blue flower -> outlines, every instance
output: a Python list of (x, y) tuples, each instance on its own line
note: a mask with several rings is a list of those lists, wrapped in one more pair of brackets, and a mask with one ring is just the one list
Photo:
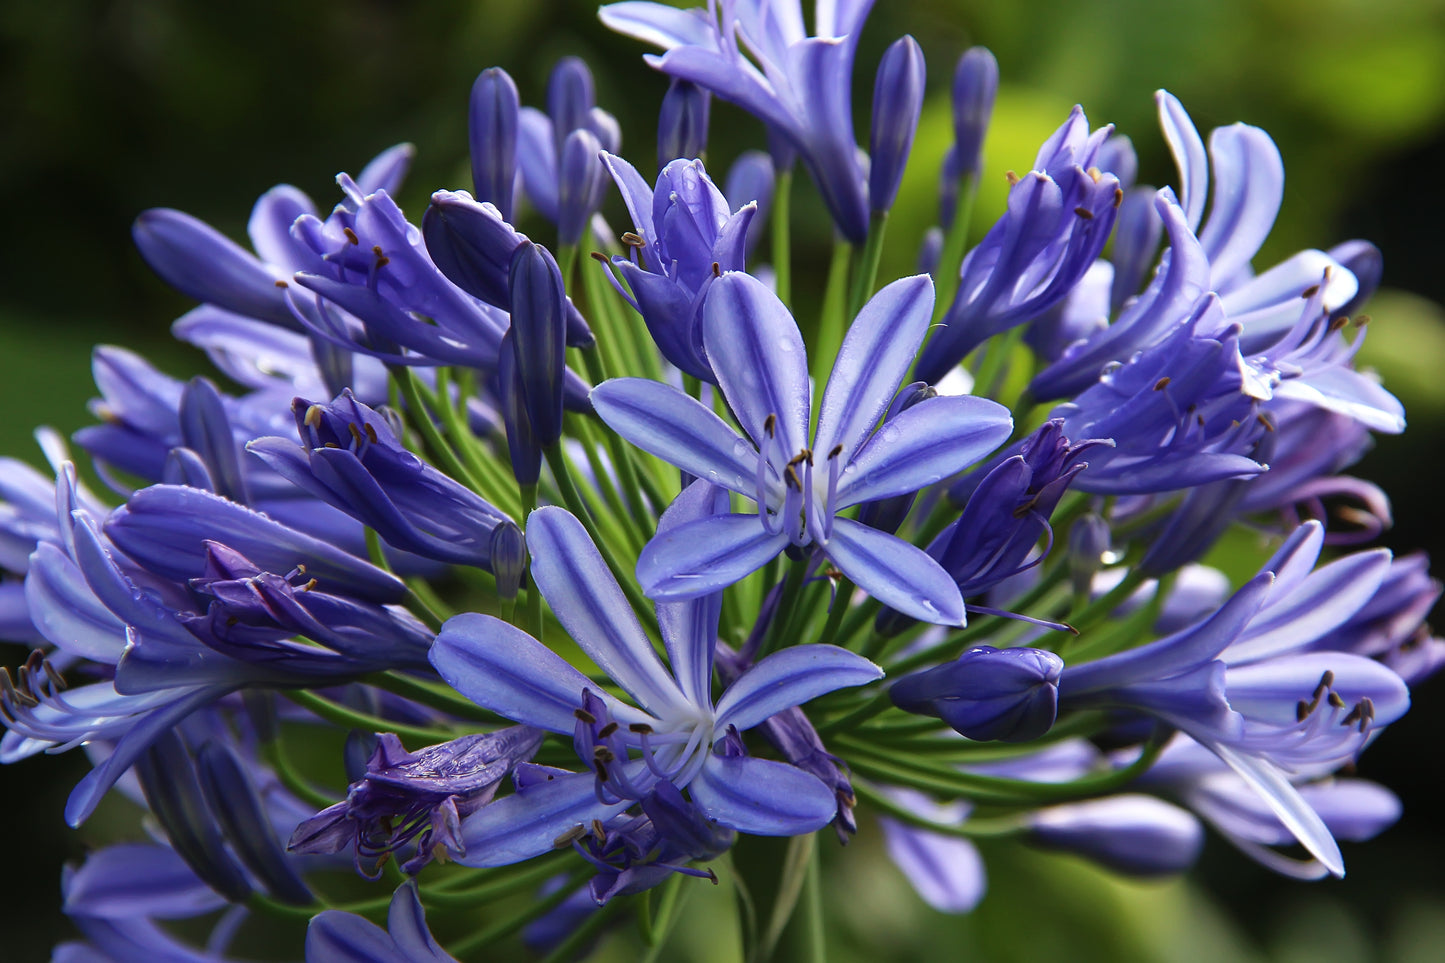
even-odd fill
[(391, 901), (386, 931), (357, 914), (336, 910), (328, 910), (313, 917), (308, 927), (305, 946), (307, 963), (458, 963), (437, 942), (428, 929), (415, 882), (409, 880), (397, 889)]
[(789, 835), (814, 831), (832, 820), (838, 807), (832, 791), (813, 776), (784, 763), (716, 751), (729, 733), (749, 729), (779, 712), (834, 689), (870, 683), (883, 675), (870, 661), (826, 644), (792, 647), (763, 659), (713, 701), (711, 681), (720, 600), (712, 598), (657, 607), (671, 670), (665, 669), (597, 550), (578, 521), (562, 509), (542, 508), (533, 513), (526, 526), (534, 579), (565, 629), (584, 652), (637, 702), (637, 708), (611, 696), (541, 643), (499, 619), (477, 614), (458, 615), (445, 624), (431, 652), (432, 663), (446, 681), (477, 704), (519, 722), (572, 737), (589, 770), (538, 781), (477, 811), (461, 823), (466, 865), (503, 865), (536, 856), (633, 806), (662, 780), (687, 790), (704, 815), (727, 828), (752, 834)]
[[(866, 240), (869, 214), (866, 183), (854, 135), (851, 114), (851, 75), (859, 32), (872, 6), (872, 0), (842, 4), (818, 0), (813, 36), (807, 36), (799, 0), (765, 3), (724, 1), (704, 9), (681, 10), (655, 2), (623, 2), (604, 5), (598, 13), (603, 23), (615, 31), (664, 48), (664, 55), (645, 57), (652, 66), (670, 76), (698, 84), (755, 115), (796, 150), (811, 173), (839, 230), (853, 243)], [(739, 45), (740, 37), (753, 59), (745, 57)]]
[(823, 395), (816, 434), (808, 441), (812, 391), (802, 336), (786, 308), (759, 280), (734, 272), (715, 281), (704, 306), (703, 343), (723, 393), (746, 434), (739, 434), (699, 402), (671, 386), (640, 379), (613, 379), (596, 388), (590, 397), (601, 418), (624, 438), (693, 475), (756, 501), (757, 512), (704, 518), (653, 538), (639, 557), (638, 578), (648, 595), (664, 600), (692, 598), (731, 585), (790, 546), (814, 546), (854, 582), (891, 607), (919, 619), (960, 625), (964, 610), (955, 584), (931, 557), (907, 542), (837, 514), (854, 505), (917, 490), (962, 470), (1002, 442), (1013, 428), (1006, 408), (975, 397), (936, 397), (918, 403), (872, 432), (898, 388), (927, 327), (932, 305), (932, 283), (925, 275), (901, 280), (884, 288), (862, 309), (848, 332)]

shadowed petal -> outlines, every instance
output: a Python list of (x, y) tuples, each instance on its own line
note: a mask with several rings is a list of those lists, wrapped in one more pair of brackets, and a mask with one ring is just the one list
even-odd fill
[[(509, 865), (552, 851), (559, 836), (578, 826), (590, 826), (594, 819), (605, 820), (627, 808), (632, 801), (622, 801), (608, 806), (599, 802), (596, 793), (596, 775), (590, 771), (560, 776), (534, 784), (482, 807), (462, 821), (462, 839), (466, 847), (466, 853), (454, 861), (471, 868)], [(647, 775), (646, 765), (638, 761), (625, 766), (628, 778), (636, 780)]]
[(1336, 842), (1319, 816), (1300, 795), (1298, 791), (1273, 764), (1220, 744), (1210, 744), (1209, 748), (1246, 781), (1265, 801), (1298, 841), (1335, 876), (1344, 877), (1343, 859)]
[(726, 827), (754, 835), (791, 836), (816, 831), (832, 820), (837, 811), (836, 795), (816, 777), (786, 763), (743, 756), (728, 757), (711, 755), (698, 776), (688, 787), (692, 797), (707, 817)]
[[(689, 701), (696, 705), (705, 706), (711, 704), (711, 682), (714, 652), (716, 647), (721, 606), (721, 592), (716, 592), (679, 602), (658, 603), (656, 607), (659, 627), (675, 679)], [(659, 519), (658, 532), (667, 531), (687, 523), (728, 513), (727, 491), (700, 479), (685, 489)]]

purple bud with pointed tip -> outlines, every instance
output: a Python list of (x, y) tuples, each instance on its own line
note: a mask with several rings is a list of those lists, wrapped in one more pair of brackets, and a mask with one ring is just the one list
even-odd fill
[(880, 62), (875, 81), (870, 142), (869, 193), (871, 208), (874, 212), (888, 211), (894, 203), (914, 139), (922, 106), (926, 81), (926, 66), (923, 53), (915, 39), (906, 34), (888, 48)]
[(544, 448), (556, 442), (562, 431), (562, 409), (566, 338), (566, 297), (560, 270), (547, 249), (524, 240), (512, 255), (509, 278), (512, 325), (512, 346), (516, 360), (518, 381), (535, 438)]
[(521, 530), (509, 521), (498, 526), (492, 533), (491, 550), (491, 560), (499, 597), (507, 602), (515, 599), (526, 571), (527, 553), (525, 542)]
[(600, 204), (606, 181), (606, 172), (598, 157), (603, 145), (592, 131), (582, 128), (571, 131), (566, 137), (560, 153), (558, 188), (558, 226), (560, 242), (564, 245), (577, 245), (587, 228), (587, 222)]
[(986, 47), (974, 47), (964, 53), (958, 63), (954, 75), (952, 91), (953, 122), (955, 138), (952, 172), (955, 178), (978, 173), (982, 165), (982, 145), (990, 122), (999, 83), (999, 71), (997, 61)]
[(990, 646), (974, 646), (953, 662), (904, 677), (888, 691), (894, 704), (908, 712), (938, 717), (967, 738), (982, 741), (1026, 742), (1040, 737), (1052, 727), (1057, 714), (1058, 682), (1065, 663), (1054, 653), (1032, 648), (997, 649)]
[(304, 906), (313, 903), (314, 897), (282, 850), (274, 828), (254, 785), (233, 750), (218, 741), (209, 741), (199, 750), (197, 762), (202, 791), (211, 812), (238, 857), (274, 898), (293, 905)]
[(505, 70), (495, 67), (483, 71), (473, 85), (469, 105), (469, 137), (471, 164), (475, 197), (480, 201), (493, 203), (507, 222), (512, 218), (514, 189), (517, 169), (517, 137), (520, 102), (516, 85)]
[(659, 115), (657, 156), (659, 170), (665, 168), (670, 161), (677, 159), (695, 159), (700, 157), (706, 149), (709, 122), (711, 95), (709, 91), (688, 81), (674, 79), (663, 99)]
[(513, 345), (513, 333), (509, 331), (503, 340), (499, 355), (497, 376), (498, 386), (497, 393), (506, 434), (512, 471), (521, 486), (537, 485), (540, 474), (542, 450), (533, 433), (522, 395)]
[(566, 139), (573, 130), (590, 128), (591, 112), (596, 105), (594, 81), (590, 70), (584, 61), (576, 57), (567, 57), (558, 61), (550, 75), (546, 97), (547, 113), (552, 120), (557, 156), (562, 156)]

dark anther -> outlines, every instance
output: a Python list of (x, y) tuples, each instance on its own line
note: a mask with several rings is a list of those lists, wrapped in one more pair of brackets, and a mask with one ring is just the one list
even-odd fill
[(714, 261), (712, 264), (712, 273), (715, 278), (720, 278), (721, 274), (720, 266), (719, 262)]
[(1296, 708), (1296, 717), (1298, 722), (1302, 722), (1310, 715), (1311, 709), (1311, 704), (1304, 700), (1298, 700)]
[(314, 577), (310, 579), (299, 589), (304, 592), (310, 592), (315, 588), (318, 583), (317, 579)]
[(61, 675), (59, 674), (48, 660), (43, 660), (42, 665), (45, 674), (54, 688), (61, 691), (67, 689), (67, 684)]
[(1332, 707), (1336, 709), (1343, 709), (1346, 705), (1342, 697), (1337, 692), (1331, 691), (1328, 696), (1327, 700)]
[(353, 230), (349, 227), (343, 228), (343, 232), (348, 240), (353, 245), (359, 245), (359, 239)]
[(354, 441), (358, 444), (362, 443), (362, 435), (357, 425), (353, 423), (348, 423), (347, 428)]
[(1122, 189), (1116, 188), (1114, 198), (1113, 205), (1116, 209), (1120, 207), (1124, 199), (1124, 193)]
[(1353, 320), (1354, 324), (1358, 327), (1364, 327), (1372, 320), (1370, 315), (1365, 314), (1361, 314), (1354, 317)]
[(1074, 213), (1078, 216), (1086, 220), (1092, 220), (1094, 216), (1093, 213), (1084, 207), (1081, 206), (1074, 209)]
[(1011, 170), (1005, 172), (1006, 179), (1011, 186), (1017, 185), (1021, 179), (1017, 173)]
[(368, 440), (373, 443), (379, 443), (377, 434), (374, 428), (370, 423), (366, 423), (363, 427)]
[(574, 717), (583, 722), (589, 725), (595, 724), (597, 720), (596, 717), (584, 708), (578, 708), (574, 710)]
[(1267, 432), (1275, 432), (1275, 427), (1271, 420), (1263, 413), (1256, 413), (1256, 419), (1258, 422)]
[(595, 252), (590, 252), (590, 257), (596, 260), (600, 263), (606, 264), (610, 263), (610, 259), (605, 253), (593, 251)]
[(616, 759), (615, 754), (607, 747), (603, 745), (596, 745), (593, 751), (594, 760), (602, 764), (610, 763)]
[(378, 256), (375, 262), (375, 267), (379, 269), (389, 264), (389, 258), (384, 256)]
[(1153, 390), (1158, 391), (1163, 391), (1170, 383), (1172, 379), (1168, 376), (1163, 376), (1154, 385)]
[(1335, 680), (1335, 675), (1331, 670), (1327, 670), (1322, 674), (1319, 685), (1325, 689), (1332, 688)]
[(587, 831), (585, 827), (579, 824), (556, 837), (553, 842), (553, 847), (559, 849), (568, 847), (575, 841), (586, 835)]
[(599, 842), (604, 842), (606, 838), (606, 832), (601, 820), (594, 818), (592, 822), (592, 833)]
[(654, 731), (648, 723), (632, 723), (628, 728), (630, 732), (641, 734), (650, 734)]
[(289, 286), (287, 281), (278, 279), (274, 283), (277, 288), (288, 288)]
[(1301, 295), (1302, 298), (1307, 300), (1315, 296), (1320, 291), (1320, 286), (1317, 284), (1309, 287), (1304, 290)]
[(808, 449), (805, 448), (792, 458), (787, 464), (787, 468), (793, 468), (802, 463), (810, 460), (811, 454)]
[(381, 258), (385, 256), (383, 251), (380, 245), (374, 245), (372, 249), (373, 253), (379, 258)]
[(609, 737), (619, 729), (619, 724), (614, 721), (609, 723), (599, 730), (597, 736), (604, 739)]
[(843, 451), (843, 446), (840, 442), (830, 451), (828, 457), (830, 460), (841, 455)]
[(713, 885), (719, 885), (719, 879), (715, 871), (710, 868), (707, 871), (707, 878), (709, 878)]
[(1339, 316), (1331, 320), (1327, 328), (1331, 333), (1340, 331), (1350, 323), (1350, 319), (1346, 316)]
[(785, 483), (800, 492), (804, 490), (799, 477), (793, 464), (786, 465), (785, 478)]
[(631, 247), (640, 247), (645, 246), (645, 240), (641, 235), (635, 232), (630, 231), (622, 234), (621, 239), (622, 243)]
[(30, 708), (39, 705), (39, 701), (21, 688), (16, 687), (7, 668), (0, 667), (0, 694), (3, 694), (3, 700), (5, 704), (14, 703), (26, 708)]
[(1340, 724), (1343, 726), (1349, 726), (1355, 723), (1363, 720), (1363, 712), (1360, 704), (1356, 704), (1345, 717)]
[(776, 431), (777, 419), (776, 415), (771, 413), (765, 418), (764, 427), (765, 432), (769, 438), (773, 437)]
[(598, 778), (605, 782), (609, 779), (609, 775), (607, 767), (601, 760), (594, 760), (594, 770)]

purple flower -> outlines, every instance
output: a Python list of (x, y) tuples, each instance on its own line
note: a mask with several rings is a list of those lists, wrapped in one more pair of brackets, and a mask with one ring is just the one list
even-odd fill
[[(607, 820), (636, 804), (662, 780), (686, 790), (705, 816), (724, 827), (753, 834), (786, 835), (815, 831), (833, 819), (837, 805), (833, 792), (813, 776), (786, 764), (738, 754), (719, 754), (729, 733), (749, 729), (779, 712), (837, 688), (864, 684), (882, 677), (875, 665), (851, 653), (828, 645), (794, 646), (763, 659), (713, 701), (711, 679), (720, 600), (710, 598), (659, 606), (659, 619), (672, 670), (665, 669), (594, 545), (576, 519), (559, 508), (542, 508), (533, 513), (526, 528), (534, 579), (570, 637), (637, 702), (637, 708), (599, 690), (597, 684), (534, 639), (498, 619), (471, 613), (448, 620), (431, 652), (432, 663), (447, 682), (476, 703), (522, 723), (572, 737), (588, 770), (533, 782), (477, 811), (461, 824), (467, 865), (505, 865), (546, 852), (565, 834), (582, 835), (595, 819)], [(689, 498), (678, 511), (703, 510)]]
[(1052, 727), (1057, 711), (1059, 678), (1065, 663), (1052, 652), (1025, 647), (1002, 649), (982, 645), (969, 648), (955, 661), (910, 675), (896, 681), (888, 691), (893, 703), (904, 711), (938, 717), (962, 735), (980, 741), (1028, 742), (1040, 737)]
[(516, 85), (508, 73), (498, 66), (481, 71), (472, 87), (469, 104), (469, 139), (474, 195), (479, 201), (494, 204), (504, 220), (511, 220), (517, 168), (517, 145), (520, 103)]
[[(839, 230), (852, 242), (863, 242), (869, 229), (866, 178), (860, 166), (851, 115), (851, 75), (859, 31), (872, 6), (872, 0), (842, 4), (819, 1), (814, 20), (815, 35), (807, 36), (799, 0), (764, 3), (726, 1), (703, 8), (680, 10), (660, 3), (635, 1), (604, 5), (598, 13), (603, 23), (616, 31), (665, 49), (664, 55), (647, 55), (647, 63), (674, 78), (691, 81), (755, 115), (796, 150), (811, 173)], [(752, 58), (743, 56), (740, 39)]]
[(705, 89), (685, 80), (673, 80), (664, 96), (659, 114), (658, 135), (658, 170), (663, 170), (672, 160), (700, 158), (706, 149), (711, 99), (711, 94)]
[(1095, 261), (1108, 238), (1123, 195), (1116, 177), (1095, 168), (1099, 149), (1113, 128), (1105, 127), (1091, 133), (1081, 108), (1076, 107), (1064, 125), (1041, 148), (1032, 170), (1016, 181), (1009, 192), (1007, 212), (963, 261), (957, 296), (944, 318), (945, 327), (935, 332), (920, 357), (913, 376), (935, 384), (971, 351), (993, 335), (1038, 316), (1063, 299)]
[(611, 272), (619, 273), (632, 291), (623, 295), (640, 314), (663, 356), (686, 373), (715, 384), (716, 378), (707, 358), (702, 339), (702, 311), (705, 297), (718, 273), (744, 270), (749, 227), (758, 208), (749, 202), (731, 214), (728, 201), (709, 178), (700, 160), (672, 160), (659, 175), (655, 189), (649, 189), (635, 168), (619, 157), (604, 153), (603, 162), (615, 180), (633, 220), (637, 241), (631, 244), (629, 257), (615, 256), (608, 263)]
[(887, 211), (892, 207), (908, 160), (922, 107), (926, 80), (926, 66), (921, 48), (911, 36), (905, 36), (889, 46), (880, 62), (875, 80), (870, 141), (869, 196), (873, 212)]
[(1203, 846), (1204, 835), (1200, 823), (1186, 811), (1154, 797), (1140, 794), (1124, 794), (1036, 810), (1027, 816), (1030, 840), (1043, 847), (1082, 855), (1109, 868), (1127, 875), (1149, 877), (1183, 872), (1195, 862)]
[(512, 523), (503, 513), (460, 484), (404, 448), (384, 418), (346, 392), (330, 404), (316, 404), (297, 397), (291, 406), (302, 445), (280, 436), (256, 439), (246, 449), (297, 486), (373, 528), (384, 540), (398, 548), (441, 561), (489, 568), (492, 533), (500, 525)]
[(458, 963), (437, 942), (428, 929), (415, 882), (409, 880), (396, 890), (390, 905), (386, 931), (356, 914), (337, 910), (327, 910), (313, 917), (308, 927), (305, 946), (307, 963)]
[[(357, 870), (375, 878), (386, 858), (411, 847), (413, 854), (400, 865), (405, 872), (415, 874), (442, 851), (455, 860), (467, 855), (460, 833), (460, 820), (491, 801), (505, 776), (536, 753), (543, 733), (525, 726), (515, 726), (491, 733), (470, 735), (409, 753), (394, 734), (383, 733), (361, 779), (352, 783), (345, 799), (297, 825), (287, 848), (296, 853), (332, 853), (354, 847)], [(375, 861), (376, 874), (366, 872), (361, 861)]]
[(654, 538), (639, 557), (638, 577), (647, 594), (663, 600), (693, 598), (734, 583), (790, 546), (815, 547), (853, 581), (891, 607), (921, 620), (961, 624), (964, 612), (955, 584), (920, 548), (837, 514), (850, 506), (917, 490), (962, 470), (1005, 439), (1013, 426), (1005, 408), (975, 397), (938, 397), (920, 402), (872, 432), (893, 397), (926, 330), (932, 305), (932, 283), (925, 275), (901, 280), (882, 289), (860, 312), (848, 332), (822, 398), (817, 430), (810, 445), (808, 426), (812, 394), (802, 336), (784, 305), (759, 280), (736, 272), (714, 281), (704, 308), (703, 343), (723, 393), (745, 433), (738, 433), (695, 399), (667, 385), (640, 379), (614, 379), (593, 390), (592, 403), (605, 422), (628, 440), (697, 477), (756, 501), (757, 512), (707, 517)]

